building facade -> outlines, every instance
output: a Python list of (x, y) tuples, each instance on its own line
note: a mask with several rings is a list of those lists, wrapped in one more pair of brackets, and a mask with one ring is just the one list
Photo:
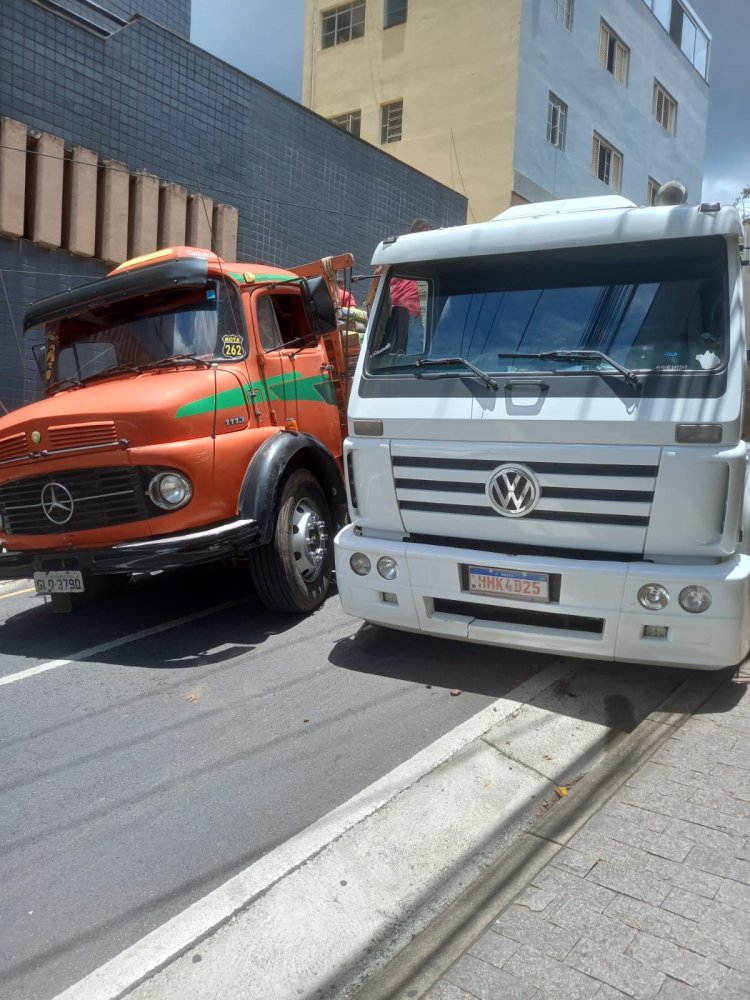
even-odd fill
[[(41, 384), (29, 344), (22, 336), (22, 316), (31, 301), (105, 274), (121, 258), (156, 248), (160, 236), (177, 245), (194, 238), (206, 246), (216, 234), (216, 223), (235, 220), (229, 243), (237, 260), (290, 265), (345, 251), (353, 252), (361, 270), (367, 273), (372, 250), (384, 235), (405, 231), (413, 217), (426, 216), (439, 226), (464, 222), (467, 203), (462, 195), (361, 141), (189, 42), (191, 0), (0, 0), (0, 326), (0, 412), (37, 398)], [(94, 231), (84, 235), (71, 224), (70, 207), (91, 202)], [(200, 222), (206, 217), (214, 223), (213, 235)], [(367, 282), (354, 288), (359, 299), (365, 295)], [(155, 246), (143, 245), (144, 231)]]
[(618, 192), (638, 203), (648, 202), (659, 183), (676, 178), (686, 185), (692, 202), (700, 199), (706, 130), (710, 35), (686, 0), (458, 0), (353, 0), (343, 3), (307, 0), (303, 102), (328, 119), (468, 196), (470, 221), (487, 220), (513, 203)]

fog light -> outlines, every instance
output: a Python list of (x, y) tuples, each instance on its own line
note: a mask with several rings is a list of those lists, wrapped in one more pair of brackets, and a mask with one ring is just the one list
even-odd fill
[(396, 561), (391, 557), (386, 556), (379, 559), (377, 563), (377, 569), (379, 574), (385, 579), (391, 581), (396, 579), (398, 575), (398, 566)]
[(651, 583), (641, 587), (638, 592), (638, 602), (645, 608), (651, 610), (658, 610), (662, 609), (668, 605), (670, 599), (669, 594), (665, 587), (657, 583)]
[(350, 558), (350, 566), (353, 572), (358, 575), (364, 577), (371, 571), (371, 562), (366, 554), (359, 552), (355, 552)]
[(391, 592), (382, 592), (382, 598), (383, 602), (394, 605), (398, 605), (398, 599), (396, 594)]
[(678, 600), (680, 605), (685, 611), (696, 614), (704, 612), (710, 608), (712, 602), (712, 598), (709, 590), (702, 586), (698, 585), (692, 585), (685, 588), (680, 592)]
[(185, 505), (192, 498), (192, 487), (190, 481), (184, 476), (178, 473), (168, 472), (161, 472), (154, 476), (149, 484), (148, 491), (149, 496), (156, 505), (165, 510), (173, 510)]

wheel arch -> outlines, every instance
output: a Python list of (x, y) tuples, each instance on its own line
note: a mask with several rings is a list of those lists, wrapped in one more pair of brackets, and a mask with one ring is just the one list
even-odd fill
[(253, 457), (247, 470), (240, 490), (239, 513), (241, 517), (254, 519), (260, 528), (259, 544), (267, 544), (273, 537), (276, 504), (280, 489), (287, 476), (297, 469), (307, 469), (315, 476), (328, 502), (336, 532), (345, 524), (347, 511), (345, 487), (339, 465), (329, 450), (318, 440), (309, 434), (292, 431), (283, 431), (266, 440)]

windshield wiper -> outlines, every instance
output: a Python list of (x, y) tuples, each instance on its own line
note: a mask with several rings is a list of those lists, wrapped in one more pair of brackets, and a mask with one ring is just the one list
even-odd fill
[(160, 367), (166, 367), (174, 365), (179, 365), (183, 363), (193, 363), (208, 368), (212, 367), (212, 361), (193, 353), (182, 353), (168, 356), (148, 362), (140, 366), (139, 371), (148, 370)]
[[(482, 381), (483, 384), (493, 391), (497, 391), (498, 385), (496, 380), (464, 358), (458, 357), (449, 357), (445, 358), (433, 358), (419, 359), (414, 363), (416, 367), (432, 366), (437, 365), (462, 365)], [(438, 373), (445, 375), (450, 373)]]
[[(578, 350), (559, 350), (533, 353), (515, 352), (502, 352), (498, 353), (498, 358), (508, 358), (573, 361), (580, 360), (600, 360), (608, 364), (626, 379), (628, 383), (636, 389), (641, 389), (642, 383), (636, 374), (603, 352), (596, 350), (582, 349)], [(600, 375), (608, 374), (597, 369), (589, 370)]]
[(141, 368), (135, 364), (125, 363), (120, 363), (93, 373), (86, 375), (82, 375), (80, 380), (81, 384), (87, 383), (98, 378), (102, 378), (125, 373), (140, 373)]
[(49, 391), (53, 390), (66, 388), (70, 387), (79, 388), (83, 386), (83, 382), (79, 379), (68, 377), (63, 377), (45, 387), (45, 391)]

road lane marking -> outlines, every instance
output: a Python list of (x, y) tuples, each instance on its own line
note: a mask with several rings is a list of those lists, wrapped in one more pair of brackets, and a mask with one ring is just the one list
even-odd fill
[(250, 599), (246, 596), (164, 623), (74, 653), (70, 658), (49, 661), (16, 673), (0, 678), (0, 687), (68, 665), (82, 666), (81, 661), (119, 647), (151, 636), (238, 606), (247, 602)]
[(35, 592), (35, 588), (31, 587), (17, 591), (6, 593), (0, 595), (0, 599), (10, 598), (22, 595), (31, 592)]
[(58, 995), (54, 1000), (118, 1000), (224, 925), (279, 883), (316, 857), (345, 834), (379, 812), (402, 793), (479, 740), (502, 719), (509, 716), (573, 670), (572, 662), (557, 660), (500, 698), (276, 848)]

